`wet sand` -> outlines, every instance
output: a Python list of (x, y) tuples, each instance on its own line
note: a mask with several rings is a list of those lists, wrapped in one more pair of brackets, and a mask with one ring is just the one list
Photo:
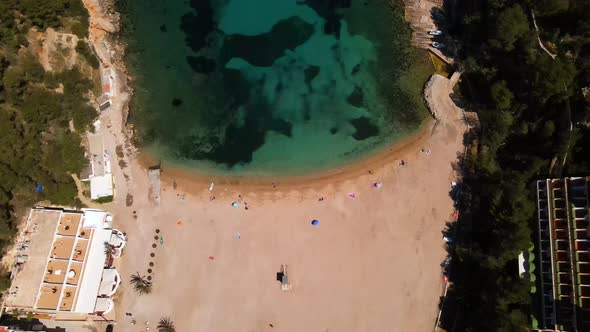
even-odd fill
[[(279, 187), (284, 190), (314, 188), (329, 184), (335, 184), (353, 177), (359, 176), (391, 164), (399, 165), (402, 160), (406, 163), (413, 153), (428, 141), (429, 137), (433, 134), (432, 130), (435, 120), (427, 119), (424, 123), (414, 134), (362, 159), (336, 167), (310, 174), (272, 177), (230, 176), (205, 174), (195, 170), (191, 170), (165, 162), (161, 164), (162, 170), (162, 181), (169, 183), (176, 182), (180, 189), (191, 193), (198, 193), (204, 188), (208, 189), (212, 182), (217, 186), (231, 186), (244, 191), (261, 192), (275, 191)], [(145, 168), (159, 164), (160, 162), (147, 153), (141, 153), (138, 157), (138, 162)]]

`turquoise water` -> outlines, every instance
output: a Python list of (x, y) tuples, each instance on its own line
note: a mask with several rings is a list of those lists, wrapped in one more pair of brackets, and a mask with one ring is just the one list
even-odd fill
[(123, 17), (123, 37), (128, 43), (127, 61), (133, 77), (134, 97), (131, 107), (131, 120), (137, 127), (141, 144), (158, 158), (201, 171), (262, 176), (298, 174), (329, 168), (361, 158), (407, 135), (421, 123), (423, 107), (399, 87), (397, 79), (409, 64), (400, 47), (400, 15), (393, 15), (386, 0), (367, 1), (279, 0), (195, 0), (182, 2), (154, 0), (141, 1), (121, 0), (118, 5)]

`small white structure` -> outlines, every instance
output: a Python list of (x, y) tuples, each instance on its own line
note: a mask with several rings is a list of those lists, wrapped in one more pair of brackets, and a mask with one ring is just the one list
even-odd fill
[(98, 295), (102, 297), (107, 296), (105, 297), (110, 297), (115, 294), (116, 291), (121, 282), (120, 276), (116, 269), (104, 269), (98, 293)]
[(109, 298), (97, 298), (96, 300), (95, 311), (98, 315), (99, 312), (101, 316), (102, 316), (108, 313), (113, 309), (114, 305), (113, 301)]
[(524, 253), (522, 251), (518, 256), (518, 265), (519, 275), (520, 277), (524, 277), (524, 275), (527, 271), (526, 272), (525, 261)]
[(122, 248), (124, 247), (126, 243), (126, 239), (123, 233), (117, 229), (113, 229), (111, 238), (109, 242), (112, 245), (117, 248)]
[[(81, 175), (83, 180), (89, 180), (90, 182), (91, 199), (95, 200), (104, 197), (114, 196), (114, 179), (112, 175), (110, 156), (110, 153), (105, 148), (103, 141), (103, 134), (97, 133), (99, 134), (87, 133), (88, 147), (88, 155), (90, 163), (90, 167), (87, 175)], [(94, 125), (98, 130), (102, 124), (98, 120)]]
[(112, 215), (105, 211), (92, 209), (81, 209), (84, 213), (83, 224), (82, 228), (90, 229), (103, 228), (108, 229), (112, 229)]
[(90, 179), (91, 199), (95, 200), (104, 197), (114, 196), (114, 191), (113, 178), (112, 174), (105, 174), (101, 176), (95, 176)]
[(114, 95), (115, 88), (114, 84), (115, 80), (115, 72), (111, 67), (105, 68), (107, 67), (102, 67), (101, 71), (102, 77), (101, 82), (102, 80), (102, 86), (103, 94), (108, 97), (113, 97)]

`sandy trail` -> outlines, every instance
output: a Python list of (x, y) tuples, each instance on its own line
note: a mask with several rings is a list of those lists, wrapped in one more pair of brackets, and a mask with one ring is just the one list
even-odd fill
[[(433, 326), (442, 289), (441, 263), (446, 255), (441, 232), (452, 213), (452, 202), (449, 196), (450, 184), (455, 178), (453, 165), (462, 149), (462, 135), (465, 129), (459, 109), (450, 101), (448, 80), (437, 76), (431, 84), (430, 105), (436, 108), (440, 119), (438, 124), (431, 123), (410, 143), (392, 152), (386, 151), (339, 173), (299, 185), (287, 181), (275, 188), (263, 181), (218, 180), (213, 192), (209, 192), (209, 178), (183, 179), (181, 173), (167, 170), (159, 208), (149, 202), (146, 169), (135, 159), (129, 167), (133, 180), (134, 205), (129, 208), (119, 201), (107, 207), (114, 213), (117, 227), (127, 232), (129, 239), (120, 268), (124, 282), (117, 296), (117, 331), (144, 331), (148, 320), (153, 327), (161, 316), (171, 316), (179, 331), (429, 331)], [(128, 284), (129, 275), (138, 271), (153, 277), (154, 287), (152, 294), (140, 296), (133, 293)], [(276, 275), (282, 264), (287, 264), (293, 289), (288, 292), (281, 291)], [(132, 312), (138, 323), (134, 326), (124, 312)], [(182, 184), (175, 191), (171, 184), (172, 177)], [(153, 240), (157, 228), (165, 240)], [(309, 223), (314, 219), (321, 220), (318, 228)], [(371, 187), (374, 182), (384, 183), (380, 189)], [(404, 168), (399, 166), (400, 158), (408, 162)], [(154, 262), (152, 274), (148, 273), (149, 262)], [(230, 205), (233, 201), (241, 203), (236, 209)], [(355, 200), (346, 196), (351, 192), (356, 194)], [(431, 154), (420, 152), (421, 148), (431, 150)]]

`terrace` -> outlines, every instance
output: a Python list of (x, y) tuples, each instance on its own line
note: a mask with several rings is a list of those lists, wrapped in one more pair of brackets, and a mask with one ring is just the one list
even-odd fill
[(120, 276), (115, 269), (105, 269), (103, 272), (102, 279), (100, 285), (98, 294), (101, 296), (109, 296), (113, 295), (116, 291), (121, 282)]
[(537, 181), (537, 186), (539, 237), (539, 272), (542, 295), (541, 299), (542, 307), (542, 326), (551, 329), (573, 330), (589, 322), (586, 317), (590, 314), (590, 307), (586, 307), (590, 302), (590, 240), (588, 213), (588, 186), (585, 178), (569, 178)]
[(62, 260), (53, 260), (53, 259), (48, 262), (47, 267), (46, 274), (44, 280), (45, 283), (56, 283), (63, 284), (66, 277), (66, 273), (68, 265), (68, 261)]
[(60, 215), (59, 211), (42, 211), (32, 210), (26, 223), (23, 227), (23, 232), (30, 234), (29, 241), (33, 245), (29, 245), (28, 250), (28, 260), (22, 264), (22, 269), (14, 269), (12, 282), (9, 294), (5, 299), (6, 306), (28, 307), (32, 307), (35, 303), (37, 299), (37, 293), (45, 275), (47, 261), (48, 251), (52, 243), (57, 223)]
[(87, 319), (78, 314), (92, 315), (100, 310), (108, 311), (112, 309), (114, 303), (107, 297), (98, 304), (97, 296), (112, 296), (120, 283), (120, 277), (114, 269), (104, 270), (106, 258), (104, 247), (105, 242), (115, 243), (119, 251), (125, 246), (125, 238), (121, 232), (110, 228), (112, 217), (104, 211), (92, 210), (85, 210), (83, 214), (51, 209), (32, 209), (24, 229), (31, 233), (31, 240), (26, 241), (31, 244), (30, 254), (34, 259), (26, 263), (22, 270), (27, 273), (16, 274), (9, 294), (6, 298), (6, 307), (10, 310), (21, 308), (32, 311), (51, 312), (62, 315), (70, 313), (73, 319)]
[(75, 236), (79, 227), (82, 214), (78, 213), (63, 213), (60, 219), (57, 231), (57, 234), (65, 236)]
[(72, 262), (70, 265), (67, 277), (66, 283), (70, 285), (78, 285), (82, 271), (83, 264), (82, 263)]
[(77, 239), (72, 258), (76, 261), (80, 261), (78, 262), (84, 261), (84, 260), (86, 256), (89, 242), (88, 240), (82, 239), (78, 238), (80, 239)]
[(43, 285), (39, 292), (39, 298), (37, 302), (36, 307), (40, 309), (48, 309), (53, 310), (58, 307), (60, 295), (62, 290), (62, 285)]
[(64, 311), (71, 311), (73, 307), (76, 290), (76, 287), (68, 286), (67, 285), (64, 289), (59, 306), (59, 310)]
[(50, 256), (54, 259), (62, 259), (69, 260), (71, 256), (73, 247), (74, 247), (75, 238), (71, 237), (67, 237), (57, 236), (54, 242), (52, 250)]

